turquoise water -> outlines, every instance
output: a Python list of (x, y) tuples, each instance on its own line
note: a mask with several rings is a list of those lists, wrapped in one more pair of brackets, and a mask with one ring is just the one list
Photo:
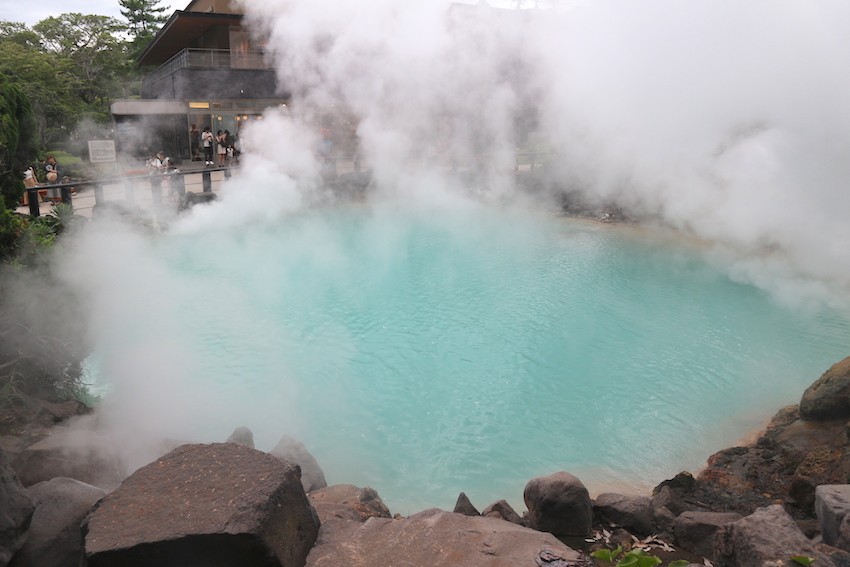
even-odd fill
[[(185, 409), (195, 429), (180, 432), (203, 441), (222, 440), (239, 424), (253, 429), (258, 449), (269, 450), (284, 432), (302, 440), (322, 465), (329, 482), (373, 486), (394, 512), (405, 514), (436, 506), (450, 509), (461, 490), (480, 508), (503, 497), (522, 511), (522, 489), (529, 479), (561, 470), (571, 471), (595, 489), (650, 486), (684, 469), (696, 470), (709, 454), (735, 441), (784, 405), (797, 402), (804, 388), (850, 351), (850, 319), (841, 312), (783, 307), (757, 288), (733, 282), (703, 259), (704, 248), (651, 234), (536, 214), (474, 208), (450, 212), (346, 208), (298, 213), (278, 224), (162, 237), (151, 244), (150, 255), (168, 278), (177, 308), (168, 323), (190, 358), (173, 397), (194, 392)], [(121, 340), (102, 343), (96, 356), (104, 361), (119, 355)]]

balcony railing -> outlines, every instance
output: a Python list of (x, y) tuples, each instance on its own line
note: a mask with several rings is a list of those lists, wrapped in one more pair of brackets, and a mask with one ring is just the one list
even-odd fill
[(145, 78), (146, 82), (156, 81), (181, 69), (217, 69), (221, 68), (238, 69), (268, 69), (269, 65), (264, 52), (252, 50), (232, 50), (187, 48), (178, 53)]

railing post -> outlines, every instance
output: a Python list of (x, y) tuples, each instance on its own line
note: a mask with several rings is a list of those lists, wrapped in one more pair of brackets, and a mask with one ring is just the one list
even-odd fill
[(212, 192), (211, 172), (205, 169), (202, 173), (202, 178), (203, 192), (206, 193)]
[(153, 205), (160, 205), (162, 202), (162, 180), (161, 176), (157, 175), (150, 178), (150, 182), (152, 201)]
[(176, 190), (176, 193), (178, 197), (184, 196), (186, 192), (185, 185), (185, 174), (181, 173), (172, 177), (171, 182)]
[(130, 178), (125, 179), (125, 199), (129, 205), (135, 203), (134, 196), (134, 183), (131, 177)]
[(105, 203), (104, 198), (104, 191), (103, 186), (100, 182), (94, 185), (95, 204), (97, 205)]
[(40, 217), (39, 192), (38, 187), (27, 188), (29, 210), (31, 215), (35, 217)]
[(68, 186), (62, 186), (61, 189), (61, 203), (66, 204), (72, 205), (72, 187)]
[(231, 177), (231, 172), (230, 168), (228, 168), (224, 170), (224, 175), (225, 179), (230, 179)]

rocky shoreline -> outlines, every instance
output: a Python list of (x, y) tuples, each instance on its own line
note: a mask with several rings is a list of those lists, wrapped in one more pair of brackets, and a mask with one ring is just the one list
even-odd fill
[(239, 427), (225, 443), (183, 445), (127, 476), (110, 440), (87, 428), (67, 426), (90, 410), (78, 402), (52, 404), (24, 396), (15, 411), (0, 422), (0, 567), (183, 565), (227, 566), (468, 565), (551, 567), (615, 565), (589, 555), (600, 549), (642, 550), (669, 565), (674, 560), (721, 567), (795, 566), (813, 560), (816, 567), (850, 567), (850, 358), (836, 363), (804, 392), (800, 405), (782, 408), (752, 444), (718, 451), (697, 475), (684, 472), (658, 485), (651, 495), (605, 493), (592, 500), (582, 481), (565, 470), (527, 482), (524, 497), (527, 509), (521, 516), (503, 499), (478, 512), (462, 492), (453, 511), (427, 510), (405, 517), (392, 515), (373, 488), (327, 484), (320, 466), (301, 443), (285, 435), (269, 454), (254, 449), (251, 431)]

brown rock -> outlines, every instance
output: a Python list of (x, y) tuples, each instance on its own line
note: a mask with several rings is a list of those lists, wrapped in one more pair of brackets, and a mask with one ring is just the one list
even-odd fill
[(803, 419), (814, 421), (846, 419), (850, 416), (850, 356), (835, 364), (807, 389), (803, 395), (800, 404), (800, 414)]
[(362, 524), (335, 520), (323, 525), (317, 543), (307, 558), (307, 567), (372, 566), (417, 567), (507, 567), (547, 565), (557, 565), (556, 556), (565, 559), (562, 565), (593, 566), (591, 562), (583, 562), (580, 554), (565, 546), (553, 536), (496, 519), (466, 516), (438, 510), (428, 510), (404, 520), (373, 518)]
[(84, 525), (86, 553), (89, 567), (129, 567), (147, 565), (170, 567), (189, 565), (227, 567), (243, 565), (301, 567), (316, 538), (319, 524), (303, 490), (297, 466), (239, 444), (223, 443), (208, 445), (185, 445), (135, 472), (117, 490), (101, 500), (90, 513)]
[(311, 503), (314, 507), (322, 524), (332, 519), (340, 519), (364, 522), (371, 517), (391, 518), (390, 512), (376, 491), (370, 487), (360, 488), (354, 485), (344, 484), (331, 486), (312, 491), (308, 496)]

